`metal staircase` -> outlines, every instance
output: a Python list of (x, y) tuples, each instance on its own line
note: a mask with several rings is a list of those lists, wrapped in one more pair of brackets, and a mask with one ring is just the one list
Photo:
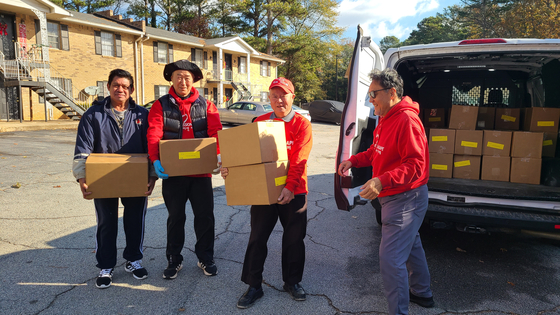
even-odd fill
[[(73, 90), (81, 91), (70, 84), (63, 84), (71, 81), (61, 76), (48, 62), (42, 60), (40, 56), (36, 57), (31, 55), (18, 53), (15, 60), (6, 60), (3, 55), (0, 55), (0, 72), (2, 72), (4, 81), (4, 86), (9, 87), (9, 86), (28, 87), (40, 96), (45, 98), (45, 101), (50, 103), (54, 107), (58, 109), (71, 119), (75, 120), (79, 120), (86, 109), (78, 104), (78, 102), (85, 104), (91, 103), (88, 96), (81, 92), (79, 94), (80, 100), (75, 99), (72, 94)], [(20, 52), (21, 48), (16, 46), (16, 52)]]
[(239, 83), (232, 82), (231, 84), (234, 89), (240, 94), (240, 99), (238, 100), (252, 100), (253, 98), (250, 91), (242, 82), (237, 82)]

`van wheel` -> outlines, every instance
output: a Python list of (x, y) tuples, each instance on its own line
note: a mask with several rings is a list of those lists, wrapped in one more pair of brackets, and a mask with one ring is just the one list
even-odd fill
[(257, 117), (254, 117), (252, 120), (253, 123), (255, 121)]

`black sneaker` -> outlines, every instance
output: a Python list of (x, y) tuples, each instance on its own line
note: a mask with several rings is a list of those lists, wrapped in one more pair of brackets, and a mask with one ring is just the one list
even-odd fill
[(200, 261), (197, 264), (198, 267), (201, 268), (206, 276), (214, 276), (218, 274), (217, 268), (213, 260), (208, 263), (204, 263)]
[(168, 266), (167, 267), (164, 271), (163, 276), (164, 279), (174, 279), (177, 277), (178, 273), (182, 268), (182, 262), (174, 262), (172, 258), (170, 258), (168, 262)]
[(101, 270), (96, 280), (96, 287), (102, 289), (110, 287), (112, 282), (113, 268), (109, 268), (111, 269), (101, 269)]
[(289, 293), (292, 298), (297, 301), (305, 301), (306, 299), (306, 294), (303, 288), (300, 284), (290, 285), (286, 283), (283, 286), (284, 290)]
[(433, 299), (433, 296), (428, 298), (416, 296), (410, 290), (409, 292), (409, 296), (410, 302), (416, 303), (417, 304), (422, 307), (426, 308), (430, 308), (434, 307), (435, 303)]
[(256, 301), (257, 300), (263, 296), (264, 294), (262, 287), (259, 288), (249, 287), (247, 291), (243, 294), (239, 300), (238, 299), (237, 307), (241, 309), (246, 309), (252, 306)]
[(125, 265), (125, 271), (133, 274), (134, 278), (141, 280), (147, 278), (148, 274), (147, 270), (143, 267), (141, 265), (142, 260), (138, 260), (136, 261), (132, 261), (134, 262), (127, 261)]

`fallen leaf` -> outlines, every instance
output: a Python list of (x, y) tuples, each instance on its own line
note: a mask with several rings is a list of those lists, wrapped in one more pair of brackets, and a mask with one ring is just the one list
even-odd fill
[(480, 260), (479, 261), (479, 262), (484, 263), (484, 261)]
[(465, 252), (467, 251), (462, 249), (458, 247), (457, 246), (456, 251), (461, 252)]
[(507, 252), (507, 249), (503, 248), (500, 248), (500, 251), (505, 252)]
[(508, 284), (512, 286), (515, 286), (515, 284), (509, 281), (507, 281)]
[(61, 188), (61, 186), (59, 185), (55, 186), (52, 187), (54, 188)]
[(352, 218), (357, 219), (357, 216), (352, 216)]
[(14, 145), (18, 145), (18, 143), (14, 143)]
[(184, 312), (185, 310), (186, 309), (182, 307), (180, 308), (179, 309), (180, 312)]
[(27, 156), (23, 156), (23, 158), (27, 158)]
[(21, 184), (18, 182), (10, 187), (18, 189), (21, 187)]
[(2, 159), (8, 159), (6, 157), (2, 157)]

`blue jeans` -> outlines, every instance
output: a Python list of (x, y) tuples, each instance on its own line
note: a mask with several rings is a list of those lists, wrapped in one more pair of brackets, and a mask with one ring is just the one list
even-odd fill
[(380, 269), (384, 285), (385, 295), (388, 301), (388, 310), (390, 315), (403, 314), (408, 314), (409, 296), (409, 289), (414, 294), (421, 297), (432, 297), (430, 286), (430, 276), (424, 251), (418, 231), (422, 223), (427, 210), (428, 202), (428, 187), (424, 185), (415, 189), (395, 195), (379, 198), (382, 208), (382, 237), (379, 251)]

